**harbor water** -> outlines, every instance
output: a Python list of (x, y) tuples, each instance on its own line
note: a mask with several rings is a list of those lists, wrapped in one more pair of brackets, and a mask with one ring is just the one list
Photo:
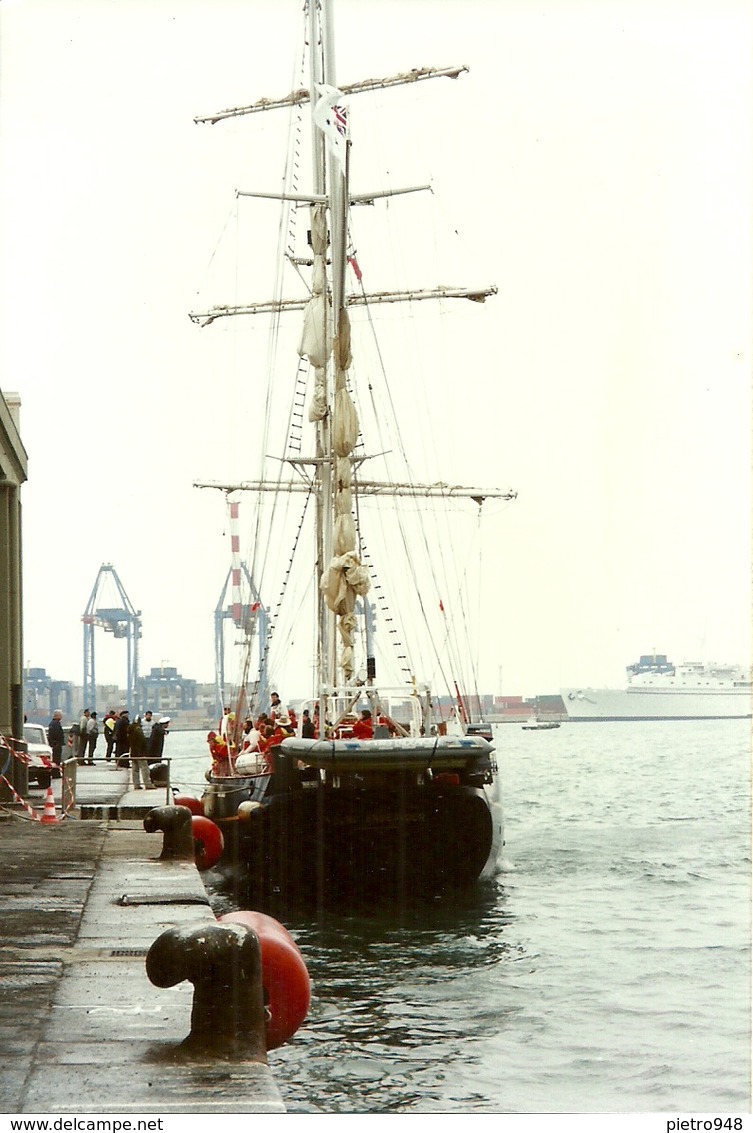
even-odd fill
[[(751, 907), (750, 723), (743, 721), (570, 724), (538, 733), (508, 724), (495, 728), (505, 803), (505, 852), (498, 878), (461, 899), (404, 909), (376, 909), (367, 917), (319, 912), (286, 921), (305, 957), (315, 992), (308, 1020), (292, 1042), (269, 1056), (290, 1113), (745, 1113), (750, 1111), (751, 996), (750, 967)], [(172, 733), (167, 744), (176, 784), (198, 794), (208, 762), (203, 733)]]

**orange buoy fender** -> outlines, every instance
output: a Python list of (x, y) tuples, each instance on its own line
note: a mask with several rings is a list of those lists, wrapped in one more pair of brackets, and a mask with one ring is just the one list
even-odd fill
[(173, 801), (174, 805), (179, 806), (185, 806), (191, 811), (193, 815), (204, 815), (203, 800), (194, 797), (185, 795), (175, 795)]
[(247, 925), (255, 931), (259, 939), (262, 965), (262, 980), (269, 1016), (266, 1026), (266, 1049), (271, 1050), (283, 1045), (299, 1028), (307, 1016), (311, 998), (311, 982), (302, 956), (291, 934), (275, 919), (263, 913), (243, 910), (222, 915), (218, 921)]
[(219, 861), (224, 848), (224, 841), (222, 832), (216, 824), (202, 815), (192, 815), (192, 826), (196, 866), (201, 871), (209, 869)]

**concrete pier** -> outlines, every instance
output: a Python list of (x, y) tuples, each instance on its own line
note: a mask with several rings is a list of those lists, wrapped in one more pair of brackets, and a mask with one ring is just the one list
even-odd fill
[[(215, 919), (199, 872), (191, 862), (160, 859), (163, 836), (144, 832), (143, 815), (165, 802), (165, 789), (129, 791), (129, 772), (101, 764), (77, 768), (76, 807), (71, 816), (54, 825), (35, 822), (19, 808), (0, 817), (0, 900), (4, 914), (0, 961), (0, 1108), (7, 1113), (280, 1113), (286, 1110), (267, 1064), (189, 1057), (178, 1048), (189, 1032), (193, 989), (187, 982), (168, 989), (152, 986), (146, 975), (144, 956), (164, 929), (209, 923)], [(34, 801), (41, 814), (44, 792)]]

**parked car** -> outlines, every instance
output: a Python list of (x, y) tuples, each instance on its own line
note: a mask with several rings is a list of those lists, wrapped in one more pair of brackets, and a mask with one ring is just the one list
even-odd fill
[(43, 725), (26, 723), (24, 727), (24, 739), (27, 744), (27, 752), (29, 757), (28, 774), (28, 783), (35, 783), (45, 789), (50, 786), (52, 776), (60, 775), (60, 769), (52, 762), (52, 750), (48, 742), (46, 730)]

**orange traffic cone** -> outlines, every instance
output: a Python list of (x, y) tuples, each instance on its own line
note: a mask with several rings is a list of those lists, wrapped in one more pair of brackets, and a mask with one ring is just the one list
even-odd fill
[(57, 816), (53, 790), (50, 785), (47, 789), (43, 811), (40, 821), (43, 824), (56, 824), (60, 821)]

